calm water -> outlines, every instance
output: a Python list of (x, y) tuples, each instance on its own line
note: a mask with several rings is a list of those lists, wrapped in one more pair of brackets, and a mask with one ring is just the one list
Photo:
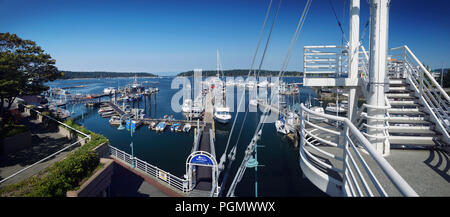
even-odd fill
[[(106, 136), (112, 145), (131, 154), (130, 142), (133, 140), (135, 156), (171, 173), (179, 177), (184, 177), (186, 159), (190, 153), (193, 141), (193, 130), (189, 133), (181, 133), (169, 132), (157, 133), (150, 130), (145, 126), (138, 128), (132, 138), (128, 131), (120, 131), (108, 123), (109, 118), (101, 118), (96, 109), (83, 107), (84, 105), (66, 107), (72, 112), (78, 123), (95, 132)], [(298, 162), (299, 152), (285, 136), (278, 134), (273, 123), (269, 123), (264, 126), (262, 137), (258, 144), (265, 147), (258, 148), (258, 158), (259, 164), (264, 166), (258, 168), (257, 178), (258, 182), (258, 196), (294, 197), (311, 196), (326, 196), (308, 180), (303, 178)], [(146, 114), (156, 118), (161, 118), (165, 115), (172, 115), (177, 119), (183, 119), (182, 114), (174, 112), (171, 108), (171, 98), (179, 89), (170, 89), (173, 77), (165, 78), (142, 78), (137, 80), (147, 86), (158, 87), (160, 91), (152, 98), (150, 106), (148, 101), (139, 103), (139, 107), (146, 109)], [(52, 87), (67, 87), (79, 85), (86, 85), (88, 87), (68, 89), (72, 94), (79, 93), (103, 93), (103, 89), (107, 87), (122, 87), (133, 82), (133, 79), (123, 78), (114, 79), (58, 80), (47, 84)], [(237, 169), (241, 163), (244, 152), (255, 130), (261, 113), (249, 112), (238, 146), (236, 159), (233, 163), (232, 169), (225, 188), (227, 188), (231, 182)], [(238, 184), (235, 194), (241, 197), (251, 197), (255, 196), (254, 185), (256, 177), (253, 169), (247, 169), (242, 181)], [(216, 157), (218, 160), (224, 151), (231, 128), (232, 122), (226, 125), (216, 123)], [(301, 87), (299, 95), (286, 97), (288, 104), (303, 102), (307, 99), (309, 95), (315, 95), (311, 89)], [(245, 114), (240, 112), (229, 147), (236, 143), (238, 133)], [(286, 82), (301, 82), (301, 78), (282, 78)], [(235, 109), (237, 106), (237, 96), (235, 96)], [(233, 119), (237, 116), (233, 113)]]

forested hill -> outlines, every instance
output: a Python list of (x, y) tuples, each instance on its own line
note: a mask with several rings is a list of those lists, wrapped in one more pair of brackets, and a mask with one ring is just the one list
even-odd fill
[(103, 78), (124, 77), (135, 77), (133, 76), (140, 77), (157, 77), (157, 75), (151, 73), (139, 72), (84, 72), (64, 71), (59, 71), (61, 72), (63, 76), (58, 79), (64, 79), (85, 78)]
[[(225, 70), (223, 71), (225, 76), (247, 76), (249, 72), (249, 69), (234, 69), (232, 70)], [(278, 76), (279, 72), (280, 71), (261, 70), (260, 74), (258, 75), (263, 76)], [(290, 77), (297, 76), (303, 76), (303, 72), (293, 71), (286, 71), (285, 73), (284, 71), (284, 76), (292, 76)], [(217, 72), (216, 70), (203, 70), (202, 72), (202, 76), (214, 76), (218, 73)], [(193, 71), (186, 71), (188, 72), (183, 72), (178, 74), (177, 76), (193, 76)]]

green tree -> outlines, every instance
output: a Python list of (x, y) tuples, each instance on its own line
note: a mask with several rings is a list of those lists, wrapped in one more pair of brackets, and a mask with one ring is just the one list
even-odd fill
[(0, 114), (3, 114), (5, 110), (4, 105), (6, 101), (8, 102), (6, 110), (9, 110), (16, 97), (22, 95), (36, 95), (48, 89), (48, 87), (44, 85), (45, 82), (54, 80), (60, 76), (61, 74), (55, 65), (55, 60), (33, 41), (22, 39), (15, 34), (5, 33), (0, 33)]

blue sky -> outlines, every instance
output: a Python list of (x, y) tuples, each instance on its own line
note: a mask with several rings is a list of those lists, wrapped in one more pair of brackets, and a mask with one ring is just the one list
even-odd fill
[[(9, 32), (18, 34), (22, 38), (35, 41), (55, 59), (57, 67), (61, 70), (85, 71), (150, 72), (161, 74), (171, 74), (197, 68), (216, 69), (216, 49), (220, 50), (223, 69), (249, 68), (266, 10), (270, 0), (178, 0), (116, 1), (112, 0), (98, 1), (43, 0), (37, 1), (13, 0), (0, 0), (0, 32)], [(389, 47), (408, 45), (421, 61), (435, 68), (440, 68), (443, 63), (450, 68), (450, 3), (444, 0), (392, 0), (390, 12)], [(311, 8), (287, 69), (302, 71), (303, 45), (341, 44), (341, 34), (328, 0), (313, 0)], [(283, 0), (263, 67), (264, 69), (279, 70), (300, 16), (306, 2), (305, 0)], [(344, 25), (344, 32), (348, 31), (348, 0), (332, 0), (334, 7), (339, 18)], [(369, 7), (366, 0), (361, 0), (361, 33), (369, 15)], [(366, 45), (369, 37), (367, 32), (364, 41)], [(274, 0), (273, 10), (279, 1)]]

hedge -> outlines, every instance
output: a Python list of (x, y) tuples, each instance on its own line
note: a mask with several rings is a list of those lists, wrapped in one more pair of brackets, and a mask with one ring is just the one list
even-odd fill
[(66, 124), (91, 136), (91, 139), (87, 143), (80, 147), (75, 151), (69, 154), (64, 160), (57, 162), (48, 168), (36, 175), (16, 184), (9, 185), (0, 190), (0, 196), (15, 196), (48, 197), (61, 197), (65, 196), (66, 192), (78, 188), (82, 181), (91, 175), (99, 165), (99, 158), (93, 149), (104, 142), (108, 142), (108, 139), (101, 135), (92, 132), (74, 123), (69, 119)]

